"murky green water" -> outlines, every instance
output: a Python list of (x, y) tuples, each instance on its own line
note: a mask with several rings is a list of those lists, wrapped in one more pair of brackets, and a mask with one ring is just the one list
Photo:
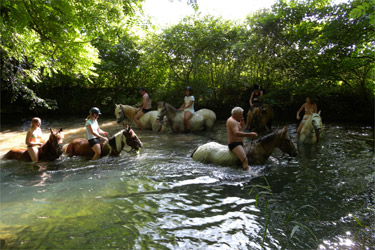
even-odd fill
[[(311, 146), (298, 145), (300, 155), (294, 159), (276, 150), (265, 166), (252, 167), (261, 177), (252, 178), (251, 173), (240, 169), (203, 164), (193, 161), (189, 155), (198, 145), (214, 140), (226, 144), (225, 126), (222, 122), (217, 124), (214, 132), (189, 134), (156, 134), (149, 131), (135, 131), (145, 146), (140, 155), (135, 155), (124, 152), (117, 158), (103, 158), (95, 162), (86, 161), (81, 158), (63, 158), (47, 166), (47, 170), (41, 172), (33, 169), (31, 164), (13, 161), (0, 161), (1, 180), (0, 237), (3, 249), (260, 249), (264, 238), (264, 249), (359, 249), (363, 246), (370, 250), (374, 241), (374, 137), (373, 128), (359, 125), (326, 124), (324, 138), (320, 144)], [(22, 144), (28, 124), (27, 122), (11, 126), (3, 125), (1, 135), (1, 149), (3, 153), (14, 144)], [(84, 136), (81, 119), (66, 119), (55, 122), (43, 121), (42, 127), (64, 127), (67, 142), (76, 137)], [(101, 121), (102, 126), (112, 134), (121, 129), (112, 120)], [(249, 195), (252, 185), (268, 185), (262, 175), (266, 177), (272, 191), (267, 194), (260, 187)], [(288, 128), (295, 142), (296, 124)], [(364, 229), (355, 221), (354, 216), (363, 224)]]

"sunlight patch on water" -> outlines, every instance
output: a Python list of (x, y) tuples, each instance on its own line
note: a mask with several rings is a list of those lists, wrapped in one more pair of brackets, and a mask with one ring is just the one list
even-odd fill
[(185, 185), (202, 184), (206, 184), (215, 183), (219, 181), (218, 179), (209, 177), (210, 176), (202, 176), (194, 179), (186, 180), (184, 180), (179, 182), (175, 184), (174, 183), (174, 187), (185, 186)]

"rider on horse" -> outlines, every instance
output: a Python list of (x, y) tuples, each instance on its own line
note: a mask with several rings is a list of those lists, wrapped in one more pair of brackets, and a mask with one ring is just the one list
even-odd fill
[(254, 87), (254, 91), (251, 93), (249, 101), (250, 107), (250, 109), (247, 116), (247, 127), (249, 130), (253, 120), (253, 112), (254, 108), (260, 107), (262, 105), (261, 102), (261, 98), (263, 95), (263, 91), (260, 89), (258, 84), (255, 84)]

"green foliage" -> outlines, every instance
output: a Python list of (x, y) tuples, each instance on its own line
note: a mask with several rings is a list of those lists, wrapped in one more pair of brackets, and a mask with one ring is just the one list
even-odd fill
[[(280, 0), (269, 10), (264, 10), (249, 16), (241, 24), (210, 16), (203, 16), (198, 13), (160, 32), (150, 30), (142, 39), (130, 34), (128, 27), (134, 24), (134, 10), (140, 6), (141, 1), (110, 1), (88, 0), (73, 3), (67, 0), (55, 1), (1, 1), (2, 57), (2, 69), (9, 69), (2, 79), (2, 90), (8, 90), (13, 99), (22, 98), (38, 104), (38, 93), (44, 92), (43, 88), (52, 89), (56, 87), (71, 88), (111, 88), (115, 95), (103, 97), (108, 105), (118, 102), (134, 102), (139, 99), (138, 88), (145, 85), (155, 101), (164, 100), (176, 106), (181, 106), (185, 85), (193, 87), (197, 108), (206, 107), (220, 112), (217, 118), (222, 119), (227, 117), (232, 106), (248, 107), (248, 100), (254, 84), (259, 84), (264, 91), (266, 101), (273, 105), (280, 117), (298, 109), (308, 95), (318, 100), (318, 106), (328, 108), (322, 112), (328, 113), (332, 119), (341, 119), (343, 113), (358, 113), (355, 107), (364, 107), (362, 116), (369, 120), (367, 113), (373, 113), (375, 88), (375, 53), (373, 47), (374, 30), (373, 26), (374, 0), (349, 2), (331, 6), (329, 0), (297, 1)], [(29, 91), (28, 98), (23, 98), (25, 91)], [(44, 98), (57, 99), (49, 96), (40, 96)], [(45, 84), (33, 84), (39, 80)]]
[[(0, 2), (1, 13), (0, 26), (2, 42), (0, 46), (2, 53), (2, 62), (11, 62), (18, 70), (13, 73), (13, 78), (18, 80), (2, 81), (2, 88), (12, 89), (13, 97), (16, 98), (27, 89), (26, 85), (28, 81), (40, 82), (45, 76), (51, 77), (58, 72), (69, 75), (88, 78), (96, 75), (94, 65), (100, 63), (98, 51), (93, 44), (98, 38), (114, 42), (119, 29), (124, 30), (130, 17), (134, 16), (135, 9), (139, 8), (140, 0), (120, 1), (107, 1), (95, 0), (73, 1), (68, 0), (50, 1), (37, 0), (33, 1), (27, 0), (18, 1), (4, 0)], [(30, 95), (30, 90), (27, 98), (31, 101), (38, 103), (39, 99)]]

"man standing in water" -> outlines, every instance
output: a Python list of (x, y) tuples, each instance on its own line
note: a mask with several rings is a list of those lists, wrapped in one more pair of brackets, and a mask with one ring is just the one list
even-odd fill
[(231, 116), (227, 120), (226, 125), (228, 137), (228, 146), (231, 151), (241, 160), (243, 169), (248, 170), (249, 169), (248, 164), (248, 160), (245, 151), (243, 147), (243, 137), (258, 137), (257, 133), (251, 132), (244, 132), (241, 130), (245, 127), (244, 123), (243, 114), (244, 110), (240, 107), (236, 107), (232, 109)]

